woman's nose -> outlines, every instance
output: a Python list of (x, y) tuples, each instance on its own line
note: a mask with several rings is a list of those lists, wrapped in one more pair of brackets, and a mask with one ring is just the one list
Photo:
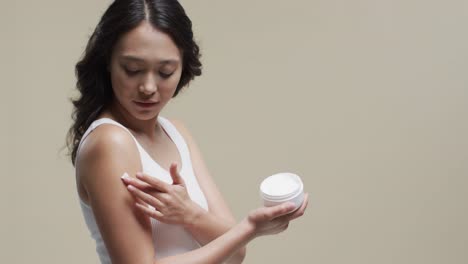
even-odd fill
[(139, 90), (142, 93), (146, 95), (151, 95), (155, 93), (158, 90), (156, 82), (152, 77), (148, 78), (140, 85)]

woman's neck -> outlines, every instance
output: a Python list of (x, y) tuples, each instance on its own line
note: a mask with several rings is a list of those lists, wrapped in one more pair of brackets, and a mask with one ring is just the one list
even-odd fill
[(110, 118), (118, 122), (127, 128), (137, 137), (144, 137), (151, 141), (156, 140), (160, 136), (163, 131), (158, 121), (157, 122), (158, 116), (148, 120), (139, 120), (131, 115), (115, 102), (105, 109), (101, 115), (101, 117), (105, 117)]

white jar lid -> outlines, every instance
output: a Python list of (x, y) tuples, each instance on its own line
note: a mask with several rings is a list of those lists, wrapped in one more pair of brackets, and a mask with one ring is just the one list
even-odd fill
[(261, 182), (260, 188), (261, 194), (265, 199), (272, 200), (282, 200), (287, 199), (303, 191), (303, 184), (299, 176), (295, 174), (291, 173), (279, 173), (268, 177)]

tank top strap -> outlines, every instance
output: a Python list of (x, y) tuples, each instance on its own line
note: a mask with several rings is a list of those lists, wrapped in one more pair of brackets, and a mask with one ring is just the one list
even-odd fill
[[(111, 124), (116, 125), (122, 128), (128, 132), (130, 132), (126, 127), (119, 123), (114, 120), (113, 120), (109, 118), (101, 118), (96, 120), (90, 125), (90, 129), (89, 132), (90, 132), (96, 128), (100, 125), (105, 124)], [(132, 136), (133, 138), (133, 135)], [(84, 136), (83, 137), (84, 139)]]
[(188, 169), (192, 167), (189, 150), (187, 145), (184, 139), (172, 122), (167, 119), (163, 117), (159, 116), (158, 119), (159, 123), (161, 124), (163, 128), (177, 147), (180, 153), (182, 161), (182, 164), (186, 164), (188, 166), (183, 166), (182, 169), (188, 168), (186, 169)]
[(129, 133), (132, 138), (136, 144), (141, 157), (143, 151), (144, 151), (136, 139), (130, 131), (124, 126), (116, 121), (109, 118), (104, 117), (96, 120), (91, 123), (89, 127), (83, 135), (81, 139), (78, 147), (77, 152), (78, 153), (83, 142), (88, 135), (95, 129), (99, 126), (103, 124), (110, 124), (118, 126), (122, 128)]

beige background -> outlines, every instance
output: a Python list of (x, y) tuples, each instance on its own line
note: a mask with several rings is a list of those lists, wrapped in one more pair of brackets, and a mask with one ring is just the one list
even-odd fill
[[(276, 172), (291, 171), (301, 175), (311, 196), (311, 203), (306, 215), (281, 235), (261, 238), (250, 244), (246, 263), (319, 263), (323, 264), (404, 263), (468, 263), (468, 34), (468, 1), (396, 0), (321, 0), (303, 1), (241, 0), (233, 1), (183, 0), (183, 4), (192, 20), (203, 54), (204, 74), (164, 112), (164, 116), (180, 118), (191, 129), (222, 192), (239, 219), (259, 203), (257, 187), (262, 178)], [(2, 173), (0, 243), (0, 263), (98, 263), (94, 247), (81, 215), (74, 184), (74, 171), (62, 148), (70, 121), (71, 105), (67, 98), (74, 95), (74, 65), (81, 55), (88, 37), (110, 1), (69, 1), (46, 0), (42, 1), (1, 1), (1, 34), (1, 163)]]

